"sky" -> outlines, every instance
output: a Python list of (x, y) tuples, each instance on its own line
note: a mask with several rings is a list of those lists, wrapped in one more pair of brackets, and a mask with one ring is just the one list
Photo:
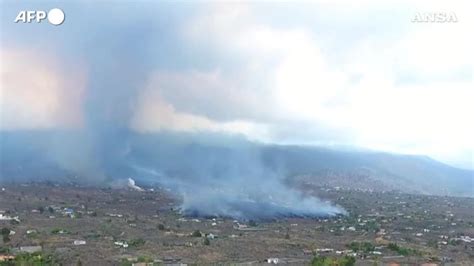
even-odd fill
[[(470, 1), (361, 1), (356, 5), (351, 1), (279, 2), (255, 1), (196, 1), (118, 1), (113, 4), (107, 1), (1, 1), (0, 48), (1, 89), (0, 94), (0, 130), (81, 129), (102, 125), (120, 126), (140, 133), (167, 132), (206, 132), (243, 135), (251, 140), (269, 143), (317, 145), (371, 149), (398, 153), (423, 154), (459, 167), (474, 168), (474, 129), (472, 118), (474, 108), (472, 18)], [(62, 9), (67, 17), (62, 25), (54, 26), (45, 21), (41, 23), (13, 23), (20, 10), (49, 10), (56, 7)], [(415, 16), (434, 13), (454, 15), (457, 22), (414, 22)]]

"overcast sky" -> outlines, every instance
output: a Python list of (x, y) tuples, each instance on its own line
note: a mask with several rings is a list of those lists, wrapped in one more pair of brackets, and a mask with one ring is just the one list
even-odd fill
[[(373, 1), (331, 3), (327, 1), (309, 3), (299, 2), (173, 2), (123, 1), (113, 4), (109, 2), (34, 2), (1, 1), (1, 59), (0, 130), (14, 130), (55, 128), (82, 129), (90, 126), (90, 116), (101, 123), (113, 121), (138, 132), (156, 132), (163, 130), (199, 132), (206, 131), (241, 134), (253, 140), (275, 143), (352, 146), (394, 152), (426, 155), (458, 166), (473, 168), (474, 132), (472, 115), (474, 110), (472, 15), (470, 2), (445, 1), (443, 5), (430, 1), (385, 2)], [(26, 24), (13, 22), (20, 10), (48, 10), (54, 7), (62, 8), (67, 16), (65, 22), (57, 27), (44, 22)], [(441, 11), (456, 17), (457, 23), (413, 23), (415, 15)]]

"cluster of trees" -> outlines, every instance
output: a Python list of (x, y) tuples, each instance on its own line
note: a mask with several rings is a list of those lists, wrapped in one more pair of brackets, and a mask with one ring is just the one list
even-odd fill
[(57, 265), (58, 263), (55, 258), (51, 255), (46, 255), (41, 252), (36, 252), (34, 253), (21, 253), (15, 256), (15, 258), (11, 261), (0, 262), (0, 265)]
[(402, 247), (398, 245), (395, 243), (391, 243), (386, 247), (389, 249), (396, 252), (400, 255), (406, 256), (415, 255), (422, 255), (421, 252), (415, 249), (408, 248)]
[(207, 236), (206, 236), (198, 230), (195, 230), (192, 234), (193, 237), (201, 237), (205, 236), (203, 242), (204, 245), (210, 245), (210, 241)]
[(348, 245), (347, 246), (355, 252), (361, 252), (368, 253), (375, 250), (375, 246), (372, 243), (368, 242), (361, 242), (353, 241), (355, 242), (352, 242)]
[(198, 230), (195, 230), (192, 234), (193, 237), (202, 237), (202, 233)]
[(312, 259), (311, 264), (313, 266), (351, 266), (355, 265), (356, 260), (355, 258), (350, 256), (338, 257), (333, 257), (317, 256)]
[(10, 236), (9, 238), (11, 230), (8, 228), (4, 227), (1, 229), (1, 233), (3, 240), (4, 244), (5, 243), (10, 241)]
[(55, 228), (51, 230), (51, 233), (54, 234), (69, 234), (70, 232), (68, 230), (59, 228)]
[(133, 239), (129, 241), (128, 242), (129, 246), (132, 247), (139, 247), (144, 245), (146, 241), (145, 240), (141, 238), (136, 238), (138, 239)]

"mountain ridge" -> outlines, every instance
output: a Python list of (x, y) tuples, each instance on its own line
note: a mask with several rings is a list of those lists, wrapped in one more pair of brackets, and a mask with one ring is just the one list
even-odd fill
[[(79, 180), (95, 184), (132, 177), (139, 182), (155, 182), (157, 177), (138, 170), (136, 166), (152, 168), (161, 175), (187, 179), (197, 182), (222, 179), (230, 175), (235, 176), (252, 174), (285, 178), (291, 181), (328, 183), (334, 186), (344, 185), (349, 188), (359, 189), (363, 183), (368, 189), (393, 190), (412, 193), (474, 197), (474, 171), (458, 168), (435, 160), (426, 156), (396, 154), (369, 150), (351, 149), (338, 150), (330, 147), (255, 143), (239, 137), (222, 136), (210, 134), (178, 134), (166, 132), (155, 134), (137, 134), (125, 130), (97, 136), (89, 133), (65, 132), (45, 131), (0, 132), (0, 160), (1, 166), (0, 181), (57, 180), (67, 180), (74, 176)], [(351, 182), (351, 177), (359, 182)]]

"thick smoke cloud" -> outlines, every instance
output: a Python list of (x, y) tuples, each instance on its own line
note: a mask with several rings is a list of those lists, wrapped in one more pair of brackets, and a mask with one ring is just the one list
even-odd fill
[[(140, 184), (157, 185), (167, 187), (182, 199), (182, 210), (189, 215), (226, 216), (244, 219), (265, 218), (292, 215), (310, 216), (335, 215), (343, 210), (314, 198), (306, 197), (283, 184), (285, 173), (279, 169), (264, 166), (259, 149), (250, 143), (207, 133), (180, 135), (175, 130), (193, 130), (204, 131), (235, 132), (236, 124), (220, 124), (204, 117), (178, 113), (165, 102), (152, 102), (143, 107), (143, 90), (154, 91), (146, 84), (154, 70), (160, 68), (161, 58), (175, 44), (166, 44), (166, 38), (173, 35), (174, 30), (166, 27), (169, 18), (165, 11), (156, 15), (145, 10), (130, 15), (127, 3), (108, 12), (108, 20), (102, 19), (105, 8), (69, 5), (64, 8), (67, 13), (67, 23), (54, 31), (50, 28), (39, 28), (31, 34), (36, 38), (46, 33), (50, 34), (50, 43), (39, 42), (33, 45), (36, 50), (50, 49), (49, 45), (54, 42), (61, 43), (53, 53), (63, 59), (63, 68), (80, 58), (87, 70), (87, 80), (84, 91), (75, 100), (81, 111), (81, 122), (76, 128), (52, 121), (40, 129), (33, 124), (20, 130), (2, 127), (1, 146), (1, 182), (32, 180), (68, 180), (88, 184), (106, 185), (132, 177)], [(140, 125), (164, 121), (164, 129), (153, 127), (159, 130), (172, 129), (167, 133), (152, 132), (148, 134), (134, 133), (133, 120), (138, 119)], [(28, 41), (28, 29), (19, 30), (10, 32), (19, 40)], [(58, 110), (69, 110), (70, 102), (57, 98)], [(36, 84), (24, 88), (29, 94), (38, 92)], [(77, 24), (87, 22), (79, 17), (88, 13), (90, 27)], [(9, 95), (5, 102), (10, 102), (16, 98), (23, 99), (21, 95)], [(135, 118), (145, 108), (146, 119)], [(59, 90), (67, 91), (75, 89), (64, 85)], [(10, 44), (5, 41), (1, 50), (7, 50)], [(181, 7), (173, 12), (187, 12), (186, 8)], [(50, 74), (59, 80), (61, 72)], [(29, 108), (28, 102), (23, 102), (25, 110)], [(39, 102), (47, 95), (38, 95)], [(72, 68), (67, 68), (74, 77)], [(146, 112), (151, 106), (152, 113)], [(18, 75), (13, 82), (20, 80)], [(34, 65), (39, 68), (40, 62)], [(164, 108), (156, 107), (163, 104)], [(184, 126), (172, 127), (177, 124)]]
[[(178, 141), (175, 136), (162, 137), (154, 135), (145, 141), (140, 137), (141, 141), (148, 142), (153, 140), (159, 143), (153, 151), (147, 150), (142, 150), (143, 154), (138, 154), (132, 151), (129, 155), (134, 159), (130, 160), (132, 169), (136, 171), (138, 180), (142, 182), (158, 182), (181, 194), (183, 202), (182, 206), (186, 214), (210, 216), (222, 215), (240, 218), (271, 218), (290, 215), (309, 216), (321, 216), (332, 215), (343, 212), (342, 210), (318, 199), (304, 196), (299, 192), (288, 188), (284, 183), (287, 172), (281, 165), (265, 163), (265, 152), (262, 147), (238, 138), (232, 138), (212, 135), (184, 136)], [(140, 161), (136, 158), (155, 158)], [(144, 148), (149, 144), (142, 143)]]
[[(176, 195), (182, 203), (180, 207), (186, 215), (234, 217), (240, 219), (269, 219), (288, 216), (330, 216), (345, 212), (341, 208), (306, 195), (285, 185), (285, 179), (290, 173), (286, 168), (285, 161), (279, 159), (263, 145), (250, 142), (241, 137), (232, 137), (219, 134), (169, 133), (139, 134), (126, 130), (116, 130), (109, 133), (100, 146), (79, 148), (88, 141), (81, 133), (73, 132), (42, 131), (22, 132), (13, 131), (2, 133), (1, 159), (2, 167), (0, 182), (28, 181), (71, 181), (84, 184), (106, 186), (122, 183), (129, 178), (133, 178), (140, 185), (159, 186), (167, 189)], [(83, 159), (93, 151), (95, 155), (87, 161)]]
[[(1, 30), (2, 82), (1, 105), (1, 181), (63, 179), (90, 184), (106, 185), (132, 177), (140, 184), (155, 184), (169, 188), (183, 199), (182, 210), (190, 214), (231, 216), (240, 218), (267, 217), (283, 215), (332, 215), (342, 210), (288, 188), (283, 181), (291, 172), (281, 163), (268, 163), (264, 147), (230, 137), (240, 135), (263, 141), (283, 143), (344, 144), (395, 151), (428, 152), (436, 154), (465, 152), (472, 166), (472, 126), (465, 122), (472, 108), (472, 93), (465, 55), (471, 46), (461, 39), (468, 24), (436, 25), (433, 32), (415, 24), (416, 31), (390, 31), (396, 20), (405, 26), (413, 13), (406, 8), (397, 12), (377, 10), (376, 14), (391, 13), (380, 21), (360, 19), (374, 17), (364, 11), (324, 5), (278, 6), (268, 12), (269, 5), (221, 5), (172, 3), (120, 3), (111, 7), (109, 3), (71, 2), (60, 6), (66, 13), (66, 22), (57, 28), (47, 24), (16, 24), (11, 22), (19, 10), (47, 10), (59, 4), (42, 2), (2, 3)], [(11, 51), (18, 51), (25, 56), (12, 62), (7, 61)], [(439, 42), (440, 29), (450, 34), (449, 43)], [(376, 33), (354, 32), (354, 22), (360, 30), (377, 27)], [(445, 53), (445, 44), (455, 53)], [(354, 10), (357, 17), (350, 17)]]

